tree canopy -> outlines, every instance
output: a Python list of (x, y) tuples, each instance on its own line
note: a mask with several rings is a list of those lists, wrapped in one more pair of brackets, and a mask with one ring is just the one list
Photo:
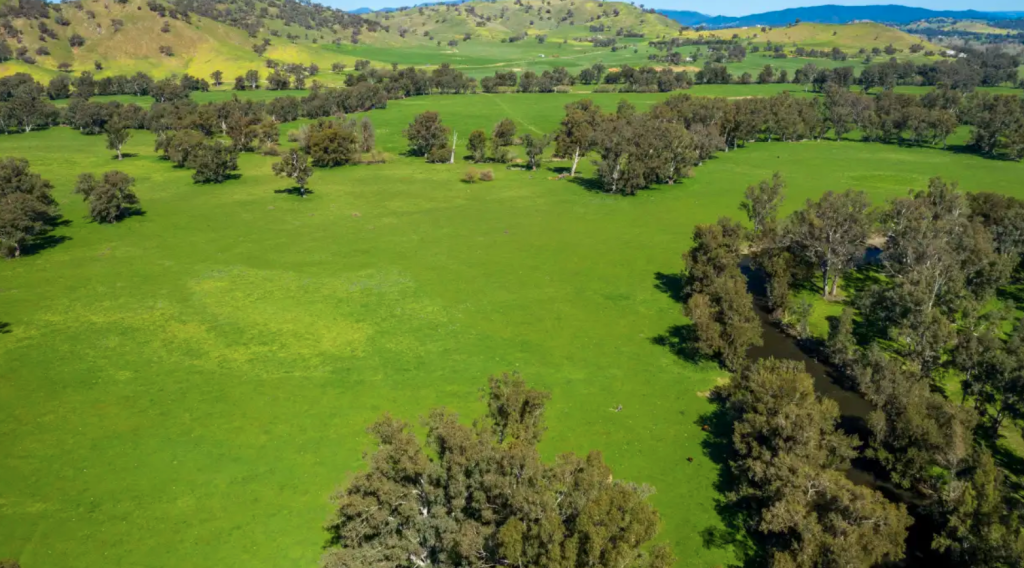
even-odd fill
[(647, 499), (654, 489), (615, 479), (598, 451), (584, 456), (563, 453), (552, 463), (542, 462), (536, 447), (544, 431), (544, 410), (549, 394), (529, 388), (518, 374), (503, 374), (489, 379), (486, 415), (471, 426), (461, 423), (458, 416), (447, 409), (435, 409), (425, 418), (426, 442), (420, 442), (407, 423), (387, 415), (368, 428), (378, 447), (368, 458), (369, 470), (357, 476), (337, 497), (337, 512), (327, 525), (330, 546), (323, 559), (324, 568), (352, 568), (509, 566), (567, 568), (668, 568), (674, 560), (666, 545), (645, 546), (657, 533), (660, 518)]

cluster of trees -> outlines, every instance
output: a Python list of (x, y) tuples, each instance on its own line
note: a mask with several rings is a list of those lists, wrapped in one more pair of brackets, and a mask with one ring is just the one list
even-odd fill
[(1017, 86), (1020, 81), (1018, 69), (1022, 60), (1017, 56), (995, 50), (987, 51), (972, 51), (970, 56), (949, 61), (943, 60), (918, 64), (908, 61), (903, 62), (891, 61), (869, 65), (861, 71), (857, 82), (866, 90), (876, 87), (881, 87), (888, 90), (898, 85), (920, 85), (946, 87), (956, 90), (970, 91), (977, 87), (1008, 85)]
[(734, 490), (729, 496), (732, 506), (741, 511), (746, 525), (760, 547), (761, 565), (777, 567), (870, 566), (902, 560), (908, 528), (913, 523), (904, 506), (889, 502), (879, 491), (853, 484), (845, 475), (858, 442), (838, 429), (839, 409), (835, 401), (815, 396), (813, 380), (798, 362), (765, 359), (743, 368), (719, 394), (730, 433), (729, 474)]
[(428, 111), (417, 115), (403, 132), (409, 143), (408, 155), (426, 158), (428, 163), (454, 163), (454, 158), (456, 138), (452, 136), (451, 128), (443, 124), (438, 113), (433, 111)]
[(156, 102), (148, 111), (137, 105), (115, 102), (97, 103), (75, 96), (65, 107), (57, 107), (50, 103), (41, 85), (24, 74), (0, 78), (0, 131), (5, 132), (12, 129), (28, 132), (34, 128), (63, 124), (90, 135), (105, 133), (112, 122), (126, 129), (147, 129), (157, 132), (169, 130), (196, 130), (206, 135), (221, 134), (232, 138), (241, 151), (246, 151), (262, 137), (254, 132), (258, 127), (265, 131), (268, 142), (276, 141), (276, 133), (271, 137), (274, 123), (289, 122), (301, 118), (321, 118), (386, 107), (387, 98), (379, 85), (361, 84), (351, 88), (315, 88), (305, 97), (284, 96), (268, 101), (241, 101), (236, 98), (223, 102), (199, 104), (183, 96)]
[(233, 172), (238, 170), (237, 160), (239, 152), (237, 147), (214, 138), (205, 136), (196, 130), (168, 130), (160, 133), (157, 138), (154, 150), (161, 153), (161, 158), (173, 162), (176, 166), (194, 170), (192, 178), (195, 183), (221, 183), (231, 178)]
[(487, 93), (510, 92), (551, 93), (556, 92), (568, 92), (568, 87), (578, 83), (590, 85), (601, 83), (611, 86), (621, 92), (666, 92), (689, 88), (694, 82), (689, 73), (645, 66), (637, 68), (625, 65), (620, 69), (609, 72), (601, 62), (582, 70), (575, 76), (569, 73), (565, 67), (559, 67), (544, 71), (539, 75), (529, 70), (518, 76), (515, 71), (498, 71), (494, 76), (483, 78), (480, 82), (481, 89)]
[(364, 30), (372, 32), (381, 29), (380, 23), (341, 10), (314, 3), (308, 3), (295, 0), (271, 0), (263, 4), (250, 3), (243, 0), (229, 0), (225, 2), (206, 0), (176, 0), (167, 7), (161, 2), (154, 0), (150, 5), (150, 9), (157, 12), (170, 11), (171, 17), (188, 21), (190, 12), (246, 31), (254, 38), (259, 32), (271, 29), (266, 23), (267, 20), (279, 20), (287, 27), (293, 26), (312, 32), (339, 34), (349, 33), (356, 37)]
[(427, 437), (423, 443), (408, 424), (386, 415), (368, 428), (378, 447), (368, 458), (369, 470), (360, 474), (336, 497), (337, 511), (327, 525), (328, 549), (322, 564), (329, 568), (412, 565), (419, 566), (511, 566), (668, 568), (675, 560), (667, 545), (646, 546), (658, 532), (659, 516), (647, 500), (654, 488), (615, 479), (598, 451), (584, 456), (563, 453), (552, 463), (542, 462), (537, 447), (545, 430), (544, 410), (550, 394), (529, 388), (517, 374), (489, 378), (486, 414), (471, 427), (461, 422), (457, 415), (445, 409), (434, 409), (424, 420)]
[[(544, 152), (551, 141), (550, 136), (527, 133), (520, 137), (516, 136), (517, 127), (511, 119), (505, 118), (495, 125), (489, 138), (484, 130), (478, 129), (471, 132), (466, 145), (471, 160), (477, 163), (488, 161), (500, 163), (508, 163), (514, 160), (509, 148), (520, 144), (523, 148), (526, 166), (534, 171), (540, 166)], [(454, 163), (457, 134), (442, 123), (438, 113), (429, 111), (416, 116), (404, 132), (409, 144), (408, 155), (425, 157), (428, 163)]]
[(732, 100), (679, 94), (656, 105), (647, 113), (638, 113), (624, 100), (614, 113), (605, 114), (589, 100), (570, 102), (556, 138), (556, 156), (573, 157), (573, 173), (579, 160), (592, 152), (599, 155), (597, 175), (607, 191), (630, 194), (656, 183), (671, 183), (717, 152), (731, 150), (749, 142), (819, 140), (831, 131), (839, 140), (858, 129), (864, 140), (904, 144), (942, 144), (960, 124), (972, 125), (969, 146), (984, 154), (1019, 159), (1024, 156), (1024, 103), (1017, 96), (974, 93), (965, 97), (954, 91), (940, 89), (922, 97), (884, 93), (874, 98), (835, 87), (828, 87), (823, 98), (804, 99), (782, 94), (769, 97)]
[[(588, 99), (567, 103), (566, 115), (554, 136), (556, 156), (573, 160), (570, 175), (574, 176), (581, 159), (596, 153), (597, 176), (607, 191), (630, 194), (656, 183), (670, 183), (690, 175), (691, 170), (716, 154), (755, 141), (820, 139), (830, 131), (840, 140), (856, 129), (865, 140), (905, 144), (945, 144), (945, 140), (962, 122), (973, 126), (969, 145), (986, 155), (1024, 158), (1024, 103), (1017, 96), (974, 93), (966, 97), (952, 90), (937, 90), (922, 97), (885, 92), (874, 98), (829, 85), (822, 98), (797, 98), (786, 94), (736, 100), (678, 95), (654, 105), (648, 113), (639, 113), (625, 100), (609, 115)], [(454, 162), (456, 141), (451, 130), (441, 124), (437, 113), (426, 113), (418, 117), (406, 132), (412, 155), (425, 157), (432, 163)], [(490, 160), (508, 162), (505, 148), (515, 143), (500, 134), (502, 124), (515, 125), (510, 121), (503, 121), (492, 135)], [(487, 160), (487, 134), (479, 130), (471, 133), (468, 148), (474, 161)], [(530, 165), (535, 166), (548, 139), (534, 136), (523, 140)]]
[(300, 151), (309, 156), (313, 166), (322, 167), (334, 167), (356, 162), (361, 154), (373, 152), (375, 143), (375, 130), (369, 119), (365, 117), (358, 121), (353, 119), (345, 120), (320, 119), (313, 123), (305, 125), (290, 134), (290, 138), (298, 143)]
[[(925, 503), (920, 512), (930, 518), (932, 549), (951, 565), (1013, 567), (1024, 561), (1024, 515), (982, 441), (1008, 417), (1023, 417), (1024, 332), (1003, 336), (1001, 312), (986, 310), (999, 286), (1007, 285), (1024, 252), (1024, 202), (993, 194), (962, 195), (954, 185), (933, 178), (928, 188), (873, 211), (863, 192), (827, 193), (780, 223), (777, 217), (785, 185), (778, 175), (748, 189), (742, 207), (751, 223), (748, 229), (728, 219), (695, 228), (693, 249), (687, 254), (687, 309), (698, 336), (697, 347), (739, 373), (720, 393), (732, 448), (728, 472), (736, 489), (729, 497), (759, 539), (768, 564), (777, 566), (868, 565), (901, 559), (910, 519), (902, 507), (886, 502), (879, 493), (853, 485), (842, 475), (859, 444), (836, 430), (838, 411), (834, 402), (815, 397), (811, 378), (795, 363), (770, 360), (749, 364), (743, 359), (747, 346), (759, 344), (756, 314), (738, 265), (744, 249), (767, 280), (766, 300), (776, 317), (786, 318), (793, 284), (819, 274), (822, 294), (835, 294), (839, 279), (862, 262), (869, 235), (886, 235), (880, 266), (883, 275), (858, 298), (859, 318), (875, 339), (858, 342), (851, 308), (834, 321), (823, 353), (873, 404), (865, 457), (872, 459), (894, 484), (914, 491)], [(973, 408), (942, 396), (941, 373), (953, 369), (963, 378), (964, 402), (973, 397)]]
[[(314, 63), (307, 66), (300, 64), (283, 64), (267, 59), (267, 67), (272, 69), (265, 79), (261, 79), (260, 71), (253, 69), (247, 70), (244, 74), (236, 76), (232, 88), (237, 91), (258, 90), (265, 83), (266, 89), (276, 91), (294, 89), (299, 90), (306, 89), (306, 78), (316, 76), (319, 72), (319, 66)], [(210, 74), (215, 83), (219, 85), (223, 79), (223, 74), (219, 69)]]
[[(58, 202), (52, 197), (53, 184), (31, 170), (29, 162), (25, 158), (6, 157), (0, 159), (0, 255), (6, 258), (16, 258), (54, 228), (61, 217)], [(133, 189), (135, 179), (119, 171), (108, 171), (98, 178), (93, 173), (83, 173), (79, 177), (74, 190), (89, 204), (89, 216), (98, 223), (115, 223), (124, 218), (139, 213), (139, 200)]]
[(51, 101), (76, 97), (86, 99), (96, 95), (114, 95), (151, 96), (159, 100), (172, 100), (188, 97), (192, 91), (208, 91), (211, 85), (205, 81), (186, 74), (179, 77), (171, 76), (158, 81), (143, 72), (138, 72), (133, 75), (114, 75), (96, 79), (91, 72), (84, 71), (77, 77), (73, 78), (66, 74), (58, 75), (49, 81), (46, 90)]
[[(1024, 201), (990, 193), (962, 194), (955, 185), (934, 177), (928, 187), (873, 210), (863, 191), (828, 192), (781, 222), (776, 217), (783, 198), (784, 183), (779, 176), (748, 188), (742, 207), (751, 223), (748, 229), (728, 219), (695, 228), (693, 249), (687, 254), (688, 311), (697, 334), (697, 347), (740, 373), (721, 393), (732, 430), (731, 471), (739, 488), (732, 497), (764, 538), (765, 552), (782, 565), (815, 565), (823, 549), (844, 555), (839, 565), (868, 565), (902, 556), (907, 514), (866, 489), (853, 487), (834, 470), (846, 468), (855, 446), (834, 430), (838, 416), (833, 403), (814, 398), (811, 378), (791, 364), (763, 361), (750, 366), (742, 358), (747, 347), (759, 343), (753, 304), (738, 269), (741, 251), (750, 251), (751, 262), (766, 278), (766, 300), (773, 316), (785, 321), (799, 308), (791, 305), (790, 293), (796, 283), (818, 278), (822, 295), (835, 296), (840, 280), (854, 269), (876, 274), (832, 326), (821, 352), (874, 407), (867, 421), (867, 446), (863, 452), (892, 483), (913, 492), (924, 502), (920, 512), (930, 520), (932, 549), (951, 565), (1005, 567), (1024, 563), (1024, 512), (986, 447), (1004, 421), (1024, 419), (1024, 324), (1005, 334), (1006, 311), (991, 309), (997, 290), (1013, 282), (1024, 252)], [(863, 268), (866, 247), (872, 235), (886, 238), (877, 264)], [(944, 380), (951, 373), (961, 378), (961, 401), (946, 398)], [(877, 539), (866, 541), (846, 519), (868, 519)], [(833, 541), (839, 534), (850, 547)]]
[(366, 65), (356, 67), (357, 73), (346, 75), (345, 86), (353, 87), (363, 84), (379, 85), (390, 99), (398, 99), (414, 96), (434, 94), (463, 94), (476, 92), (477, 80), (467, 76), (447, 63), (443, 63), (429, 72), (412, 67), (401, 69), (395, 63), (391, 69), (370, 67), (367, 61)]
[(79, 175), (74, 192), (83, 196), (83, 200), (88, 203), (91, 218), (98, 223), (115, 223), (124, 218), (138, 212), (139, 199), (134, 192), (133, 187), (135, 182), (134, 178), (120, 171), (113, 170), (105, 172), (99, 179), (93, 173), (84, 173)]
[[(596, 64), (574, 76), (561, 67), (538, 74), (527, 71), (519, 79), (514, 72), (498, 72), (493, 76), (481, 80), (481, 88), (486, 92), (556, 92), (559, 87), (579, 84), (592, 84), (621, 85), (621, 92), (665, 92), (688, 88), (694, 84), (748, 84), (755, 81), (759, 83), (790, 83), (812, 88), (817, 92), (822, 92), (829, 86), (844, 88), (857, 84), (865, 91), (878, 87), (889, 90), (898, 85), (922, 85), (969, 91), (977, 87), (1017, 83), (1017, 67), (1013, 59), (1006, 57), (931, 62), (923, 64), (889, 62), (870, 65), (857, 76), (853, 67), (821, 68), (812, 63), (806, 64), (791, 76), (787, 70), (778, 70), (767, 64), (756, 78), (746, 71), (738, 76), (730, 73), (724, 62), (710, 57), (693, 77), (687, 72), (643, 66), (636, 68), (625, 65), (621, 70), (609, 72), (603, 64)], [(679, 65), (680, 59), (669, 62)]]

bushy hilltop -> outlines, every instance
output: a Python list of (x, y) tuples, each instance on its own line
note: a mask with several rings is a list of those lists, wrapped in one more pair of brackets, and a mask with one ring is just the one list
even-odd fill
[(599, 35), (607, 37), (630, 36), (653, 39), (678, 33), (681, 26), (666, 16), (623, 2), (609, 2), (574, 0), (495, 0), (470, 2), (462, 4), (443, 4), (400, 9), (389, 12), (375, 12), (364, 16), (386, 27), (390, 33), (412, 40), (435, 40), (462, 39), (468, 34), (475, 39), (514, 41), (525, 36), (547, 35), (551, 39), (569, 39)]

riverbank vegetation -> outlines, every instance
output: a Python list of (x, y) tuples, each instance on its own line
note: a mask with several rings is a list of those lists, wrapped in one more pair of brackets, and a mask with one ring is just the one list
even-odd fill
[[(992, 457), (1004, 421), (1024, 411), (1020, 394), (1024, 379), (1024, 327), (1004, 293), (1020, 285), (1024, 242), (1024, 200), (990, 193), (962, 194), (956, 183), (933, 177), (926, 188), (873, 207), (864, 191), (827, 192), (780, 222), (776, 215), (784, 195), (784, 179), (779, 175), (749, 187), (741, 207), (753, 228), (748, 231), (728, 219), (697, 227), (687, 261), (686, 310), (703, 353), (720, 357), (724, 365), (741, 371), (728, 386), (719, 389), (722, 417), (713, 418), (727, 456), (722, 464), (734, 529), (755, 537), (751, 554), (764, 555), (770, 565), (820, 565), (822, 553), (840, 564), (864, 566), (903, 559), (909, 517), (880, 504), (881, 494), (864, 487), (860, 498), (842, 497), (851, 482), (836, 471), (848, 470), (857, 446), (865, 467), (896, 488), (897, 501), (915, 505), (918, 557), (950, 566), (1013, 566), (1024, 562), (1024, 511), (1019, 502), (1018, 468)], [(839, 420), (838, 409), (811, 396), (811, 378), (772, 359), (748, 364), (739, 359), (747, 348), (761, 343), (754, 303), (737, 268), (742, 250), (751, 250), (752, 266), (766, 282), (762, 302), (778, 321), (797, 318), (797, 325), (789, 328), (796, 338), (808, 339), (809, 308), (792, 304), (791, 289), (807, 286), (825, 298), (836, 297), (840, 281), (858, 281), (855, 299), (833, 323), (826, 341), (815, 352), (834, 366), (833, 380), (863, 395), (873, 408), (861, 429), (846, 428), (863, 439), (828, 441)], [(944, 389), (950, 377), (960, 379), (961, 400), (951, 399)], [(708, 276), (717, 279), (712, 297), (738, 299), (708, 303)], [(874, 239), (881, 253), (866, 264), (865, 247)], [(727, 348), (720, 342), (723, 329), (737, 330)], [(828, 514), (828, 524), (818, 527), (817, 514)], [(873, 527), (862, 539), (852, 528)], [(816, 471), (830, 472), (833, 481), (814, 476)], [(784, 416), (784, 429), (773, 419)]]

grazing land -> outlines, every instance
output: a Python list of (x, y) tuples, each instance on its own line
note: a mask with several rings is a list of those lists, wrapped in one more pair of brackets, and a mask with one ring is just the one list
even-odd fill
[[(534, 385), (552, 392), (543, 454), (601, 449), (617, 477), (652, 484), (663, 525), (658, 538), (672, 544), (682, 567), (712, 567), (734, 560), (730, 551), (703, 547), (700, 532), (717, 524), (716, 467), (703, 454), (700, 416), (711, 409), (703, 395), (727, 374), (715, 364), (681, 360), (656, 339), (685, 320), (659, 276), (678, 274), (695, 225), (737, 213), (744, 188), (781, 170), (788, 181), (784, 215), (827, 190), (864, 189), (876, 203), (925, 186), (932, 175), (958, 181), (966, 191), (990, 191), (1022, 197), (1020, 164), (962, 153), (851, 141), (763, 143), (719, 155), (695, 170), (695, 177), (626, 198), (590, 190), (591, 166), (584, 161), (578, 182), (552, 179), (567, 163), (554, 161), (533, 172), (496, 166), (493, 183), (460, 183), (467, 162), (434, 166), (406, 156), (402, 130), (421, 111), (434, 110), (463, 137), (511, 117), (523, 133), (552, 133), (563, 115), (562, 105), (580, 94), (413, 97), (368, 113), (377, 129), (377, 146), (392, 156), (389, 164), (316, 170), (306, 199), (280, 193), (289, 184), (271, 174), (272, 158), (244, 152), (238, 178), (215, 186), (193, 185), (188, 172), (156, 158), (150, 133), (137, 131), (116, 166), (135, 178), (145, 214), (114, 225), (92, 224), (73, 188), (78, 172), (102, 172), (115, 164), (102, 136), (83, 136), (67, 128), (0, 137), (0, 155), (24, 157), (51, 182), (67, 222), (54, 233), (58, 245), (0, 266), (0, 318), (9, 325), (0, 337), (0, 433), (5, 441), (0, 480), (0, 557), (17, 556), (25, 567), (313, 565), (318, 557), (331, 494), (365, 464), (362, 453), (371, 449), (364, 427), (385, 411), (412, 421), (435, 406), (448, 406), (468, 420), (483, 412), (478, 389), (487, 375), (516, 368)], [(642, 111), (664, 95), (591, 95), (606, 110), (627, 97)]]

